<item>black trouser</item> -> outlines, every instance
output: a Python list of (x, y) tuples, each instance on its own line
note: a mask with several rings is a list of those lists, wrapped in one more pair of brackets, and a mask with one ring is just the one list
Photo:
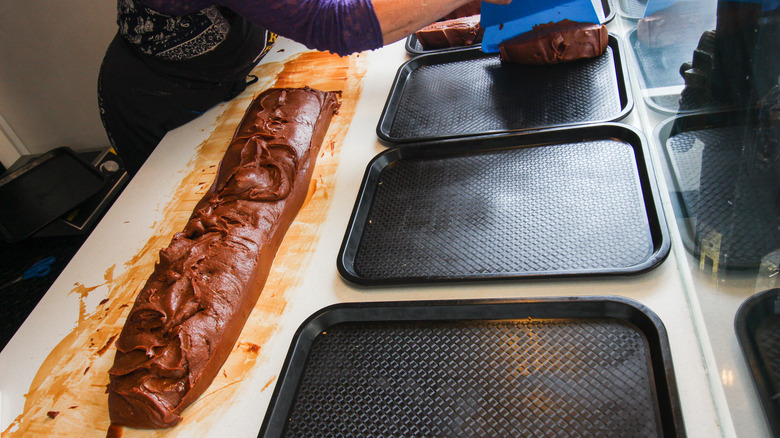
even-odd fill
[(117, 33), (108, 48), (101, 67), (98, 83), (99, 106), (102, 121), (112, 145), (116, 150), (130, 174), (134, 175), (167, 132), (189, 122), (217, 104), (231, 99), (246, 89), (246, 77), (273, 41), (272, 34), (249, 24), (239, 18), (233, 25), (227, 39), (212, 51), (186, 61), (171, 61), (163, 60), (138, 52)]

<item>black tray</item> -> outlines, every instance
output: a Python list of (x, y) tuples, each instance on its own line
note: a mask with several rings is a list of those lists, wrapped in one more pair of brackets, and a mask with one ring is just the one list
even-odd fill
[(667, 256), (670, 244), (650, 159), (640, 132), (619, 123), (575, 128), (561, 128), (522, 134), (506, 134), (446, 140), (390, 149), (380, 154), (369, 164), (337, 259), (340, 275), (352, 282), (368, 285), (575, 275), (632, 274), (652, 269)]
[(780, 289), (771, 289), (752, 296), (741, 305), (735, 317), (735, 327), (737, 336), (750, 369), (767, 420), (775, 437), (780, 435), (780, 375)]
[(637, 302), (619, 297), (583, 297), (558, 299), (457, 301), (343, 304), (328, 307), (309, 318), (296, 333), (270, 403), (259, 437), (315, 436), (320, 437), (368, 436), (407, 437), (460, 436), (488, 437), (577, 436), (684, 437), (685, 433), (665, 327), (657, 316)]
[[(657, 126), (655, 133), (669, 164), (671, 179), (677, 195), (672, 198), (678, 205), (678, 209), (687, 220), (687, 225), (681, 228), (681, 235), (685, 248), (697, 258), (702, 256), (702, 248), (706, 247), (705, 255), (723, 269), (755, 269), (765, 255), (780, 247), (780, 234), (776, 230), (774, 187), (770, 187), (757, 175), (744, 175), (743, 151), (745, 144), (757, 130), (757, 126), (748, 124), (748, 114), (744, 111), (722, 111), (685, 115), (668, 119)], [(710, 246), (713, 231), (720, 235), (719, 248)], [(747, 178), (759, 179), (751, 184)]]
[(9, 242), (18, 241), (30, 236), (65, 214), (100, 191), (105, 183), (104, 178), (97, 169), (82, 160), (68, 147), (54, 149), (31, 160), (18, 169), (10, 171), (0, 179), (0, 238)]
[[(426, 53), (437, 53), (461, 50), (465, 47), (481, 47), (481, 44), (475, 44), (468, 46), (434, 49), (427, 50), (423, 48), (421, 42), (420, 44), (415, 34), (412, 34), (407, 37), (405, 46), (406, 50), (410, 55), (415, 56)], [(611, 5), (611, 0), (601, 0), (602, 11), (597, 11), (602, 18), (601, 23), (606, 24), (614, 18), (615, 12)]]
[(449, 52), (421, 55), (403, 64), (398, 71), (377, 127), (377, 135), (384, 141), (400, 143), (492, 133), (537, 129), (548, 127), (618, 120), (628, 114), (633, 105), (619, 41), (614, 35), (610, 35), (609, 46), (604, 54), (596, 58), (549, 66), (527, 66), (500, 62), (497, 54), (485, 54), (478, 47)]

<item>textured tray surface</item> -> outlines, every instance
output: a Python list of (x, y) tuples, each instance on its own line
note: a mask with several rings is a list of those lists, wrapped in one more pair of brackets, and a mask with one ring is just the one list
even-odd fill
[(649, 47), (638, 40), (636, 29), (629, 36), (629, 41), (634, 52), (642, 74), (646, 88), (664, 87), (678, 85), (684, 85), (685, 81), (679, 71), (682, 64), (691, 61), (693, 53), (698, 44), (697, 40), (681, 42), (675, 45), (658, 48)]
[(390, 101), (396, 102), (394, 94), (400, 94), (396, 105), (389, 105), (380, 123), (379, 133), (390, 141), (408, 141), (517, 130), (590, 122), (616, 120), (623, 114), (625, 104), (621, 89), (623, 79), (614, 45), (610, 45), (601, 57), (551, 66), (525, 66), (500, 62), (498, 56), (486, 56), (477, 49), (432, 55), (428, 58), (418, 57), (402, 69), (402, 83), (391, 92)]
[[(700, 240), (707, 233), (714, 231), (722, 235), (721, 255), (726, 255), (725, 266), (737, 267), (756, 266), (762, 257), (780, 246), (780, 234), (766, 232), (776, 228), (776, 221), (773, 210), (772, 190), (760, 181), (749, 181), (753, 176), (742, 173), (742, 146), (746, 140), (746, 126), (724, 126), (702, 127), (678, 132), (665, 139), (661, 139), (673, 164), (674, 176), (680, 188), (684, 206), (690, 216), (696, 218), (695, 235), (687, 237), (695, 245), (694, 252), (699, 253)], [(756, 131), (755, 126), (749, 126), (747, 132)]]
[(618, 13), (628, 19), (638, 20), (643, 18), (645, 10), (647, 4), (647, 0), (617, 0), (618, 9)]
[(612, 318), (542, 320), (529, 318), (513, 321), (371, 323), (345, 323), (332, 326), (314, 340), (288, 420), (285, 436), (355, 437), (404, 436), (410, 437), (451, 436), (610, 436), (657, 437), (661, 428), (648, 350), (643, 334), (630, 324)]
[(422, 277), (447, 278), (474, 278), (529, 273), (580, 272), (633, 266), (646, 260), (653, 251), (653, 242), (638, 176), (633, 146), (618, 140), (596, 140), (587, 142), (509, 149), (439, 158), (399, 160), (384, 168), (380, 176), (354, 261), (355, 272), (363, 278), (375, 280)]
[(775, 314), (765, 319), (756, 331), (756, 341), (759, 347), (762, 361), (768, 372), (771, 378), (771, 385), (775, 393), (780, 392), (780, 315)]

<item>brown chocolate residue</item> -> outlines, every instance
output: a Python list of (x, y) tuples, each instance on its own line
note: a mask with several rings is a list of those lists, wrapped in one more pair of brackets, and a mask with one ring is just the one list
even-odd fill
[(96, 351), (97, 356), (102, 356), (110, 347), (111, 346), (118, 335), (112, 335), (104, 345), (103, 347)]
[(454, 47), (467, 46), (481, 42), (484, 34), (484, 29), (480, 24), (480, 15), (474, 15), (465, 17), (452, 19), (433, 23), (415, 32), (415, 35), (421, 45), (427, 50)]
[(48, 411), (47, 414), (48, 417), (52, 419), (56, 418), (60, 413), (59, 411)]
[(264, 390), (270, 387), (270, 386), (277, 378), (276, 376), (271, 379), (264, 385), (262, 389)]

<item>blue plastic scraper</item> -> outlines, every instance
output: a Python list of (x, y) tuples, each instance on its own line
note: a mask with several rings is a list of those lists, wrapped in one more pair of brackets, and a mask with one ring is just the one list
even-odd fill
[(481, 45), (482, 51), (487, 53), (498, 52), (500, 43), (532, 30), (535, 25), (560, 21), (564, 19), (580, 22), (599, 24), (600, 20), (592, 0), (514, 0), (509, 5), (498, 5), (482, 1), (481, 8), (481, 25), (485, 30)]
[(669, 7), (670, 7), (679, 1), (677, 0), (648, 0), (645, 8), (644, 17), (646, 17)]

